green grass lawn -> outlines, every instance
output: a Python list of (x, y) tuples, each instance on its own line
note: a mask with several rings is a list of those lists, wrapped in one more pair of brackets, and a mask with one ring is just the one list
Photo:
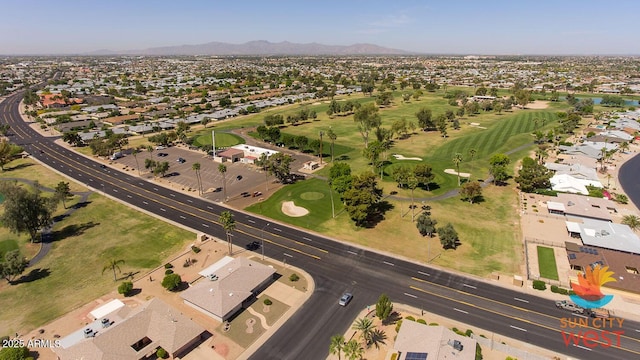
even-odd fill
[[(1, 335), (30, 330), (42, 325), (116, 288), (119, 282), (114, 282), (111, 272), (101, 273), (105, 262), (112, 258), (126, 260), (121, 267), (123, 273), (142, 273), (163, 263), (168, 257), (181, 249), (194, 238), (194, 234), (173, 226), (94, 193), (89, 198), (87, 206), (75, 211), (72, 215), (56, 223), (53, 228), (55, 241), (49, 254), (33, 268), (27, 270), (24, 275), (36, 275), (34, 280), (10, 286), (4, 280), (0, 284), (0, 308), (4, 309), (0, 314)], [(39, 165), (30, 165), (21, 172), (19, 177), (38, 178), (44, 184), (55, 184), (60, 176)], [(30, 245), (25, 235), (17, 236), (2, 228), (0, 232), (0, 244), (8, 248), (15, 240), (19, 247), (32, 255), (36, 253), (38, 244)], [(17, 173), (13, 170), (2, 173), (2, 177), (14, 177)], [(82, 189), (80, 185), (70, 182), (72, 190)], [(58, 212), (65, 211), (60, 204)]]
[[(239, 136), (234, 134), (217, 131), (215, 132), (216, 148), (223, 148), (230, 147), (235, 145), (242, 144), (245, 142), (243, 138)], [(211, 133), (212, 127), (207, 129), (203, 129), (193, 136), (196, 136), (194, 143), (195, 146), (212, 145), (211, 137)]]
[[(251, 305), (251, 308), (257, 312), (265, 316), (268, 326), (271, 326), (291, 307), (275, 299), (263, 295), (259, 297), (255, 303)], [(272, 301), (272, 305), (268, 306), (268, 310), (269, 311), (265, 312), (265, 306), (263, 302), (267, 298)]]
[[(261, 336), (266, 330), (262, 327), (260, 319), (250, 313), (246, 310), (243, 310), (234, 318), (230, 322), (231, 325), (228, 332), (223, 332), (224, 322), (218, 327), (218, 331), (228, 337), (243, 348), (247, 348)], [(253, 324), (251, 333), (247, 333), (247, 321), (250, 319), (254, 319), (255, 323)], [(262, 306), (262, 304), (254, 303), (251, 307)]]
[(13, 239), (7, 239), (3, 240), (0, 240), (0, 261), (1, 263), (4, 259), (6, 253), (14, 250), (19, 249), (18, 241)]
[(553, 248), (546, 247), (542, 246), (537, 246), (538, 261), (540, 274), (541, 277), (552, 280), (559, 280), (555, 258), (554, 252)]

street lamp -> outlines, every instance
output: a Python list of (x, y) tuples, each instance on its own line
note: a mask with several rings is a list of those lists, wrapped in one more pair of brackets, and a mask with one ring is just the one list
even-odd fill
[(270, 223), (266, 223), (268, 224), (264, 225), (261, 231), (261, 244), (262, 260), (264, 260), (264, 236), (265, 228), (270, 225)]

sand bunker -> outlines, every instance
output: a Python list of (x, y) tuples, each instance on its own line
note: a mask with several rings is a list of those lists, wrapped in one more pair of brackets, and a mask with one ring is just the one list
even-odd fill
[(299, 217), (307, 215), (309, 212), (306, 208), (302, 207), (296, 206), (293, 201), (282, 202), (282, 207), (281, 209), (284, 214), (291, 217)]
[(398, 160), (411, 160), (422, 161), (422, 159), (417, 157), (406, 157), (402, 155), (398, 154), (393, 154), (392, 156)]
[[(445, 169), (444, 172), (448, 174), (457, 175), (458, 173), (453, 169)], [(467, 178), (470, 177), (471, 174), (467, 173), (464, 173), (462, 172), (458, 175), (461, 177)]]
[(539, 100), (535, 100), (535, 101), (528, 103), (525, 107), (529, 109), (544, 109), (548, 108), (549, 104), (549, 102), (547, 101)]

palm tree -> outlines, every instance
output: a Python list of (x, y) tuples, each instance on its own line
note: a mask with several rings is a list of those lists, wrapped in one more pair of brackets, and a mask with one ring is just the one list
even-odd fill
[[(361, 336), (367, 345), (371, 344), (370, 343), (372, 333), (375, 327), (372, 319), (367, 317), (362, 317), (364, 318), (357, 319), (352, 327), (352, 329), (356, 330), (361, 332)], [(345, 352), (346, 354), (346, 349)]]
[(223, 202), (226, 202), (227, 197), (226, 194), (226, 175), (227, 169), (226, 165), (222, 164), (221, 163), (218, 167), (218, 171), (222, 174), (223, 178)]
[(458, 180), (458, 186), (460, 186), (460, 177), (459, 166), (462, 161), (463, 161), (462, 154), (458, 153), (456, 153), (453, 158), (452, 160), (454, 164), (456, 167), (457, 176)]
[(549, 155), (546, 149), (542, 147), (538, 147), (535, 151), (536, 157), (537, 158), (540, 165), (542, 165), (544, 161)]
[(153, 160), (153, 155), (152, 155), (154, 148), (153, 150), (153, 146), (149, 145), (148, 146), (147, 144), (146, 149), (149, 154), (151, 160)]
[(108, 270), (113, 270), (114, 280), (115, 282), (117, 280), (116, 275), (116, 271), (117, 269), (120, 274), (121, 270), (118, 264), (124, 264), (125, 261), (121, 259), (118, 260), (114, 259), (110, 259), (104, 266), (102, 270), (102, 274), (104, 274), (104, 272)]
[(418, 181), (416, 177), (412, 175), (410, 175), (407, 180), (407, 186), (411, 191), (411, 196), (412, 202), (411, 200), (412, 217), (412, 221), (416, 220), (415, 219), (415, 214), (414, 195), (414, 191), (418, 184)]
[(386, 343), (387, 337), (386, 333), (382, 330), (378, 329), (374, 329), (372, 332), (371, 337), (371, 344), (375, 346), (376, 349), (379, 349), (381, 344), (385, 345)]
[(364, 350), (360, 345), (355, 339), (353, 339), (348, 342), (345, 345), (343, 349), (346, 357), (350, 360), (354, 360), (361, 359), (364, 353)]
[(192, 169), (195, 171), (198, 184), (199, 195), (200, 194), (201, 196), (203, 192), (202, 190), (202, 186), (200, 174), (201, 164), (197, 162), (192, 164)]
[(344, 348), (345, 344), (345, 339), (343, 335), (338, 334), (331, 337), (331, 342), (329, 348), (330, 353), (334, 355), (337, 354), (339, 360), (341, 359), (341, 353)]
[(141, 175), (140, 170), (139, 164), (137, 158), (137, 154), (141, 151), (137, 148), (134, 148), (132, 151), (132, 155), (133, 155), (135, 160), (137, 169), (139, 176)]
[(473, 148), (469, 150), (470, 160), (473, 161), (475, 154), (476, 156), (477, 150)]
[(232, 241), (231, 232), (235, 229), (236, 225), (235, 221), (231, 212), (227, 211), (223, 211), (220, 215), (219, 220), (222, 227), (225, 231), (227, 239), (228, 245), (228, 254), (231, 255), (232, 253)]
[(334, 143), (337, 138), (337, 136), (334, 131), (330, 128), (327, 133), (327, 134), (331, 141), (331, 158), (332, 164), (334, 161)]
[(627, 151), (629, 149), (629, 145), (628, 142), (624, 141), (626, 142), (622, 142), (619, 146), (620, 151), (623, 152)]
[(631, 229), (635, 231), (639, 229), (640, 229), (640, 219), (638, 216), (634, 215), (625, 215), (622, 220), (621, 223), (626, 225), (630, 227)]

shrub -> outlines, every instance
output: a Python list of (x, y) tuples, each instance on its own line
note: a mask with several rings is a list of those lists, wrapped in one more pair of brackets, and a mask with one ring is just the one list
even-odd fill
[(534, 280), (533, 283), (533, 288), (537, 290), (546, 290), (546, 284), (544, 281), (538, 280)]
[(429, 323), (429, 326), (439, 326), (439, 324), (434, 322), (435, 323)]
[(292, 282), (296, 282), (300, 279), (298, 275), (294, 273), (289, 276), (289, 280)]
[(193, 252), (197, 254), (198, 253), (202, 250), (200, 248), (196, 246), (192, 246), (191, 248)]
[(403, 321), (402, 319), (401, 319), (396, 322), (395, 330), (397, 334), (398, 333)]
[(133, 286), (132, 282), (128, 281), (124, 282), (122, 282), (118, 287), (118, 293), (123, 295), (126, 296), (130, 293), (133, 288)]
[(426, 320), (422, 319), (417, 319), (417, 321), (415, 322), (420, 323), (426, 325), (427, 325), (427, 324)]
[(170, 291), (174, 290), (179, 286), (182, 281), (180, 275), (176, 274), (169, 274), (164, 277), (164, 278), (161, 285), (166, 289)]
[(156, 356), (163, 359), (167, 357), (167, 351), (161, 347), (156, 351)]
[(166, 263), (164, 266), (165, 269), (169, 269), (175, 267), (170, 263)]
[(396, 360), (398, 355), (397, 353), (393, 353), (391, 356), (390, 360)]
[(473, 332), (471, 329), (469, 329), (465, 332), (465, 336), (470, 337)]
[(263, 303), (268, 306), (272, 305), (272, 301), (271, 300), (267, 298), (267, 299), (264, 300)]
[(412, 321), (416, 321), (416, 319), (412, 316), (408, 315), (410, 316), (406, 316), (405, 319)]
[(175, 272), (171, 269), (166, 269), (165, 271), (165, 275), (173, 274)]
[(563, 295), (567, 295), (569, 291), (567, 289), (561, 288), (555, 285), (552, 285), (551, 287), (551, 291), (554, 293), (558, 293)]

